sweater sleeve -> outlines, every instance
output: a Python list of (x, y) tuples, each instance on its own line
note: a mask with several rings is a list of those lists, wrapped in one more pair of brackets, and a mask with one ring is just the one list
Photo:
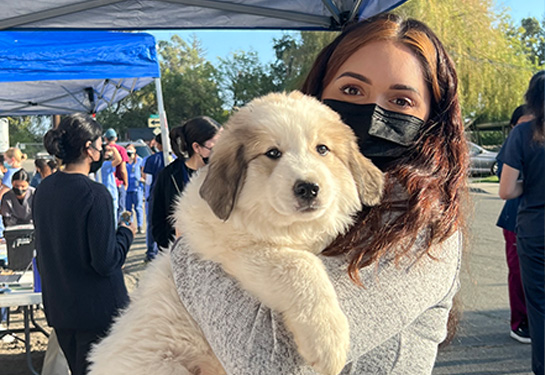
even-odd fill
[[(350, 325), (350, 351), (346, 369), (341, 373), (362, 373), (357, 369), (366, 361), (362, 358), (368, 355), (373, 356), (374, 350), (390, 339), (404, 335), (414, 326), (425, 326), (419, 334), (432, 338), (437, 344), (444, 338), (446, 331), (445, 323), (451, 300), (458, 287), (457, 280), (461, 243), (456, 234), (432, 250), (436, 260), (424, 255), (416, 262), (396, 266), (391, 262), (385, 262), (377, 268), (373, 266), (360, 270), (360, 276), (365, 288), (355, 285), (348, 276), (346, 260), (341, 257), (319, 257), (324, 263)], [(285, 327), (280, 315), (266, 307), (244, 290), (215, 263), (198, 259), (181, 241), (172, 251), (173, 270), (179, 295), (187, 310), (199, 325), (213, 350), (228, 374), (242, 375), (247, 374), (315, 374), (314, 370), (299, 356), (292, 336)], [(424, 325), (418, 323), (436, 309), (441, 316)], [(432, 364), (436, 354), (433, 349), (426, 360)], [(417, 353), (419, 348), (412, 348)]]
[(132, 231), (127, 228), (121, 227), (115, 230), (113, 207), (112, 199), (108, 191), (100, 185), (100, 189), (95, 194), (93, 202), (88, 214), (87, 227), (89, 245), (91, 260), (91, 265), (96, 272), (102, 276), (106, 276), (120, 269), (124, 262), (133, 239)]

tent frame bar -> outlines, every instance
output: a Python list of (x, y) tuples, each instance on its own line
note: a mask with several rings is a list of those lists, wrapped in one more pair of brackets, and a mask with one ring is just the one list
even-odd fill
[[(231, 3), (214, 0), (156, 0), (154, 1), (173, 3), (182, 5), (202, 7), (219, 10), (274, 18), (306, 23), (322, 27), (333, 28), (341, 24), (341, 13), (331, 0), (322, 0), (322, 2), (328, 9), (332, 13), (332, 17), (324, 16), (310, 15), (305, 13), (268, 8), (257, 6)], [(37, 12), (13, 17), (0, 21), (0, 30), (8, 29), (54, 18), (114, 4), (126, 1), (127, 0), (87, 0)], [(362, 0), (357, 0), (356, 4), (360, 4)], [(349, 13), (353, 14), (356, 8)]]
[(38, 12), (13, 17), (0, 22), (0, 30), (14, 27), (30, 23), (42, 21), (60, 16), (67, 15), (83, 11), (113, 4), (125, 1), (126, 0), (88, 0), (67, 5)]

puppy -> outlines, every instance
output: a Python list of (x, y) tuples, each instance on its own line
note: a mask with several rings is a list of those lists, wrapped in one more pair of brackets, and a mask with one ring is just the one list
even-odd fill
[[(188, 184), (174, 214), (177, 229), (183, 236), (183, 243), (203, 258), (217, 262), (247, 290), (270, 308), (280, 312), (301, 356), (321, 374), (337, 375), (344, 367), (349, 346), (349, 328), (323, 264), (317, 256), (336, 236), (345, 232), (353, 221), (353, 215), (363, 205), (376, 205), (381, 199), (383, 180), (381, 171), (359, 153), (355, 136), (349, 127), (341, 122), (339, 115), (315, 99), (296, 92), (288, 94), (271, 94), (254, 100), (231, 117), (212, 153), (210, 164)], [(90, 375), (132, 374), (220, 374), (225, 373), (198, 327), (184, 308), (178, 296), (168, 255), (163, 255), (151, 264), (133, 295), (129, 306), (114, 323), (108, 336), (92, 349)]]

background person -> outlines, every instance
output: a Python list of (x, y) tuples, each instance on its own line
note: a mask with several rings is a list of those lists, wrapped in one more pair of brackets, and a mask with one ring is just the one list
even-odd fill
[(56, 161), (41, 158), (35, 160), (34, 164), (36, 168), (36, 171), (31, 181), (30, 185), (35, 188), (36, 188), (41, 181), (53, 173), (57, 171), (57, 165)]
[(137, 225), (137, 233), (142, 233), (143, 223), (143, 197), (145, 181), (142, 170), (143, 168), (143, 161), (141, 157), (137, 155), (134, 145), (130, 144), (126, 148), (127, 154), (129, 158), (129, 162), (127, 163), (128, 181), (126, 204), (127, 211), (132, 212), (133, 208), (136, 213)]
[(544, 120), (545, 86), (545, 71), (541, 70), (532, 77), (525, 96), (528, 112), (535, 116), (532, 121), (517, 125), (511, 132), (505, 145), (505, 150), (502, 156), (503, 167), (500, 180), (499, 195), (502, 199), (513, 199), (521, 195), (516, 224), (516, 234), (517, 248), (526, 303), (532, 347), (532, 369), (535, 374), (544, 375), (544, 369), (545, 291), (545, 173), (545, 124)]
[[(514, 339), (522, 343), (531, 343), (528, 325), (528, 319), (521, 277), (516, 245), (516, 231), (515, 233), (517, 211), (520, 201), (520, 197), (506, 201), (499, 217), (496, 225), (502, 228), (506, 246), (506, 259), (508, 267), (508, 290), (511, 316), (510, 321), (510, 336)], [(524, 122), (531, 120), (532, 116), (525, 114), (526, 105), (521, 105), (514, 110), (510, 122), (511, 129), (518, 124)], [(498, 166), (498, 177), (500, 177), (503, 165), (502, 160), (505, 148), (503, 146), (497, 156)]]
[[(468, 152), (457, 93), (457, 78), (454, 66), (441, 43), (427, 26), (416, 20), (403, 20), (394, 15), (386, 14), (350, 26), (319, 54), (303, 86), (303, 92), (318, 98), (338, 112), (358, 136), (361, 152), (386, 171), (387, 184), (381, 205), (363, 209), (353, 227), (330, 245), (320, 258), (324, 263), (350, 325), (351, 337), (349, 359), (342, 374), (431, 374), (439, 345), (447, 335), (447, 321), (457, 289), (462, 249), (461, 231), (464, 227), (463, 203), (467, 193)], [(228, 374), (253, 373), (290, 374), (310, 374), (314, 372), (297, 353), (296, 346), (283, 324), (281, 315), (269, 310), (244, 291), (215, 264), (198, 259), (181, 246), (173, 249), (173, 270), (181, 300), (200, 327)], [(375, 131), (388, 139), (374, 137)], [(399, 132), (392, 131), (388, 126), (395, 126)]]
[(116, 144), (116, 142), (118, 139), (116, 132), (112, 127), (105, 132), (104, 137), (109, 147), (115, 147), (121, 156), (122, 160), (120, 164), (116, 166), (115, 170), (115, 174), (116, 184), (118, 191), (118, 201), (117, 199), (118, 207), (116, 215), (118, 221), (122, 212), (126, 211), (126, 190), (128, 186), (128, 178), (127, 167), (126, 165), (129, 160), (125, 148), (121, 146)]
[(22, 162), (27, 158), (26, 154), (23, 154), (20, 149), (15, 147), (11, 147), (4, 153), (4, 157), (3, 166), (7, 169), (3, 176), (2, 183), (0, 187), (0, 200), (2, 196), (12, 188), (11, 181), (13, 174), (22, 168)]
[(104, 144), (104, 161), (99, 170), (95, 174), (95, 180), (105, 186), (110, 193), (114, 210), (114, 224), (117, 225), (118, 219), (117, 213), (118, 207), (118, 198), (119, 194), (114, 173), (115, 173), (115, 168), (121, 164), (122, 160), (121, 156), (117, 150), (117, 148)]
[(154, 185), (151, 212), (153, 237), (159, 246), (163, 248), (168, 248), (169, 244), (177, 237), (170, 218), (173, 211), (173, 205), (176, 197), (180, 195), (192, 174), (207, 163), (211, 151), (219, 137), (221, 125), (211, 118), (206, 116), (200, 116), (189, 120), (182, 125), (171, 130), (169, 134), (172, 149), (177, 158), (160, 172)]
[(102, 127), (88, 115), (77, 114), (64, 117), (57, 128), (48, 131), (44, 138), (44, 144), (48, 152), (62, 160), (63, 170), (45, 179), (36, 189), (33, 211), (36, 237), (37, 261), (41, 277), (44, 309), (48, 324), (54, 328), (60, 345), (67, 359), (72, 375), (85, 375), (88, 364), (86, 359), (89, 348), (99, 338), (104, 336), (118, 310), (126, 306), (129, 299), (121, 268), (133, 239), (133, 230), (122, 222), (117, 230), (114, 225), (114, 215), (111, 196), (105, 187), (89, 178), (87, 174), (98, 170), (103, 160), (103, 154), (101, 137)]
[(145, 159), (143, 171), (146, 176), (146, 179), (150, 179), (148, 184), (146, 184), (146, 189), (145, 193), (146, 205), (145, 204), (147, 225), (146, 232), (146, 242), (147, 246), (146, 255), (146, 261), (150, 261), (155, 258), (158, 252), (158, 247), (153, 237), (151, 226), (151, 221), (152, 193), (154, 185), (158, 175), (164, 168), (164, 160), (161, 134), (157, 134), (154, 139), (155, 146), (152, 148), (156, 150), (154, 154), (150, 155)]
[(0, 210), (5, 228), (16, 225), (31, 224), (32, 222), (32, 212), (31, 208), (35, 190), (30, 185), (30, 178), (28, 174), (23, 168), (13, 174), (12, 179), (12, 189), (3, 195), (1, 201)]

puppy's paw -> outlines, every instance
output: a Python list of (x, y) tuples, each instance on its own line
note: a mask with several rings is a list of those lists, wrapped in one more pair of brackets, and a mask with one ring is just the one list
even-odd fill
[(340, 373), (345, 365), (349, 348), (349, 326), (348, 321), (341, 309), (338, 306), (315, 316), (306, 322), (291, 322), (287, 325), (294, 334), (295, 339), (299, 352), (304, 359), (309, 364), (318, 372), (325, 375), (336, 375)]

